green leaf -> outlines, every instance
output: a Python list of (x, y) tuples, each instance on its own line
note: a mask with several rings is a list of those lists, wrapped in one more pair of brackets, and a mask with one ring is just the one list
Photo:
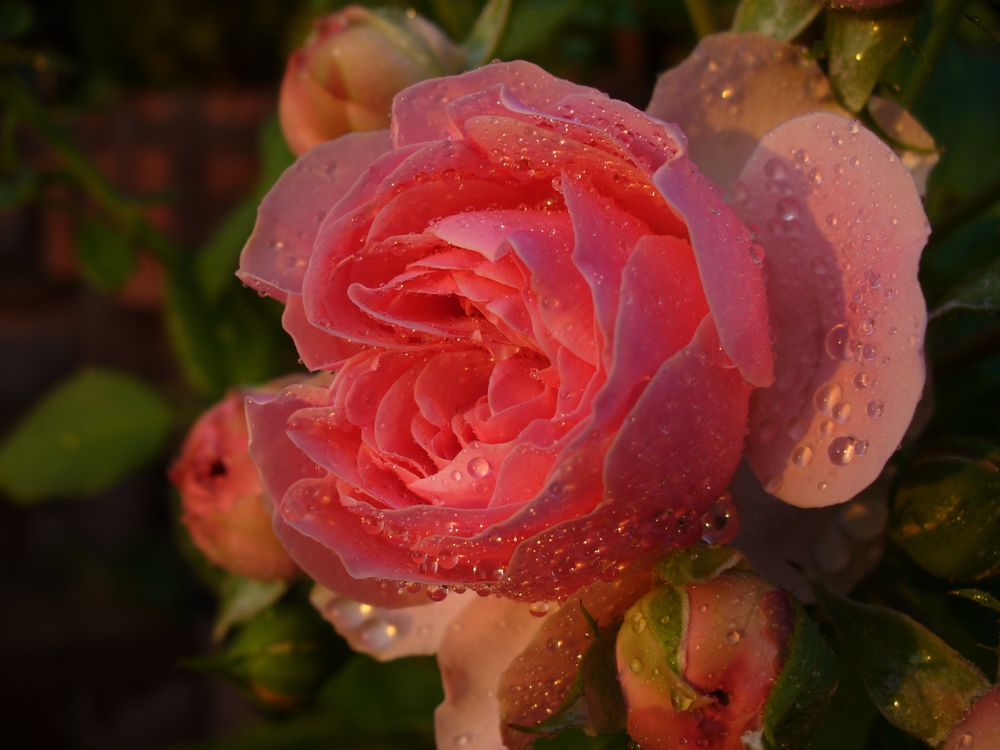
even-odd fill
[(18, 0), (2, 0), (0, 4), (0, 39), (6, 40), (15, 38), (26, 32), (31, 27), (33, 14), (30, 6)]
[(463, 46), (466, 51), (466, 69), (471, 70), (486, 64), (492, 57), (499, 44), (507, 24), (510, 8), (510, 0), (489, 0), (483, 8)]
[(764, 736), (772, 748), (794, 750), (801, 747), (823, 719), (837, 685), (837, 658), (816, 626), (799, 603), (795, 601), (795, 622), (783, 668), (765, 704), (763, 723)]
[(200, 250), (195, 263), (197, 279), (208, 300), (216, 301), (227, 288), (238, 284), (235, 275), (241, 251), (253, 229), (257, 213), (258, 199), (254, 195), (238, 203), (218, 226), (209, 240)]
[(804, 746), (808, 750), (865, 750), (868, 746), (869, 734), (879, 714), (869, 699), (859, 674), (845, 654), (841, 653), (838, 657), (838, 685), (821, 724)]
[(500, 46), (498, 56), (507, 60), (529, 57), (531, 53), (543, 45), (550, 44), (553, 37), (561, 26), (571, 18), (581, 4), (581, 0), (519, 0), (512, 11), (506, 33)]
[(987, 592), (975, 589), (959, 589), (949, 592), (949, 593), (969, 600), (1000, 614), (1000, 600)]
[(172, 420), (170, 407), (148, 386), (130, 375), (104, 370), (91, 370), (77, 374), (58, 386), (30, 411), (0, 445), (0, 489), (16, 501), (27, 503), (52, 496), (67, 496), (95, 493), (110, 486), (157, 455), (169, 433)]
[(991, 262), (977, 271), (947, 294), (930, 316), (932, 320), (955, 310), (964, 310), (994, 313), (1000, 310), (1000, 258), (996, 258)]
[(739, 32), (757, 32), (781, 40), (792, 40), (802, 32), (818, 14), (823, 7), (819, 0), (743, 0), (737, 9), (731, 30)]
[(183, 262), (169, 269), (167, 280), (167, 292), (165, 302), (165, 314), (168, 333), (177, 359), (188, 381), (204, 394), (213, 397), (220, 397), (226, 386), (225, 363), (216, 330), (216, 320), (214, 312), (203, 295), (188, 264)]
[(278, 601), (288, 589), (288, 583), (282, 580), (272, 581), (261, 581), (234, 575), (230, 575), (223, 581), (221, 594), (220, 609), (213, 627), (212, 636), (213, 643), (221, 643), (231, 628), (235, 625), (248, 621)]
[(107, 222), (92, 216), (83, 216), (77, 235), (77, 253), (84, 278), (97, 289), (103, 291), (111, 291), (119, 288), (128, 280), (135, 268), (136, 256), (133, 238)]
[(677, 586), (684, 586), (690, 583), (710, 581), (726, 570), (738, 566), (744, 562), (742, 554), (737, 550), (721, 546), (707, 545), (697, 545), (674, 551), (655, 565), (654, 570), (657, 576), (662, 580)]
[(817, 595), (840, 640), (861, 676), (869, 695), (879, 710), (892, 724), (932, 745), (939, 743), (968, 710), (974, 700), (988, 689), (989, 683), (979, 670), (921, 624), (904, 614), (881, 606), (861, 604), (824, 590), (817, 590)]
[(894, 514), (890, 532), (894, 540), (920, 565), (933, 574), (951, 580), (977, 580), (1000, 572), (1000, 447), (977, 441), (966, 440), (942, 446), (941, 450), (910, 465), (902, 474), (894, 502)]
[(919, 10), (919, 2), (909, 0), (903, 3), (874, 11), (858, 12), (846, 9), (829, 10), (827, 14), (826, 41), (829, 60), (829, 75), (836, 93), (847, 109), (855, 113), (862, 109), (886, 68), (896, 55), (915, 24)]

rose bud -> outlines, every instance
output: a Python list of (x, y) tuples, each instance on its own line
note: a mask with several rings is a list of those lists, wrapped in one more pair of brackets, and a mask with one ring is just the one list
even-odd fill
[[(646, 750), (669, 750), (683, 746), (723, 750), (741, 750), (745, 747), (799, 747), (832, 694), (835, 682), (835, 659), (810, 620), (787, 592), (775, 588), (739, 563), (739, 558), (720, 547), (693, 550), (686, 562), (689, 569), (675, 565), (666, 578), (626, 612), (617, 640), (618, 671), (627, 709), (627, 725), (630, 736)], [(706, 556), (713, 564), (703, 568), (709, 575), (698, 575), (699, 556)]]
[(407, 86), (430, 77), (456, 72), (464, 62), (464, 53), (434, 25), (415, 13), (386, 9), (371, 10), (357, 6), (350, 6), (340, 11), (317, 20), (303, 47), (290, 56), (281, 88), (279, 103), (279, 117), (285, 137), (294, 153), (301, 154), (317, 144), (353, 131), (366, 131), (387, 127), (392, 97)]
[(230, 395), (200, 416), (193, 425), (182, 447), (180, 455), (170, 470), (169, 476), (181, 495), (182, 520), (196, 546), (209, 561), (235, 574), (261, 580), (287, 579), (295, 575), (297, 568), (272, 531), (271, 512), (266, 505), (257, 471), (248, 452), (248, 435), (244, 405), (245, 391)]
[(974, 703), (968, 713), (951, 732), (941, 746), (941, 750), (990, 750), (1000, 747), (1000, 686), (995, 686)]
[[(771, 130), (717, 143), (727, 170), (712, 172), (734, 203), (699, 170), (678, 127), (527, 63), (512, 61), (418, 83), (395, 97), (392, 131), (350, 134), (312, 149), (281, 177), (263, 201), (237, 275), (249, 286), (285, 304), (283, 321), (306, 368), (333, 374), (324, 384), (304, 384), (248, 407), (253, 455), (275, 508), (275, 529), (295, 560), (319, 583), (342, 596), (380, 606), (403, 604), (395, 590), (464, 586), (529, 602), (559, 600), (641, 558), (696, 542), (744, 455), (769, 492), (796, 505), (819, 506), (846, 502), (877, 477), (908, 426), (925, 377), (921, 344), (927, 315), (915, 271), (928, 228), (914, 181), (888, 147), (854, 120), (798, 109)], [(708, 139), (734, 96), (748, 104), (756, 85), (739, 77), (741, 55), (726, 63), (733, 86), (707, 104), (699, 81), (671, 89), (694, 110), (723, 106), (695, 132)], [(793, 76), (802, 73), (799, 59), (782, 58)], [(772, 106), (774, 97), (757, 97), (758, 112)], [(747, 34), (755, 50), (768, 40)]]

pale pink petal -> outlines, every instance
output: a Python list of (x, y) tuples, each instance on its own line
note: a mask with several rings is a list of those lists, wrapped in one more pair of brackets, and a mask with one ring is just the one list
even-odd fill
[(460, 747), (464, 750), (506, 750), (501, 735), (499, 704), (496, 692), (500, 677), (517, 655), (521, 653), (546, 621), (546, 617), (533, 616), (527, 604), (497, 597), (477, 598), (452, 620), (437, 653), (446, 698), (435, 712), (435, 732), (438, 748)]
[(332, 207), (346, 194), (372, 162), (391, 148), (388, 131), (349, 134), (337, 140), (321, 144), (300, 157), (277, 181), (260, 205), (254, 230), (242, 252), (238, 275), (244, 283), (281, 300), (289, 293), (300, 294), (303, 279), (320, 225)]
[(455, 127), (449, 119), (446, 105), (457, 98), (500, 84), (507, 94), (525, 107), (547, 112), (565, 95), (580, 93), (607, 100), (606, 94), (556, 78), (537, 66), (523, 61), (487, 65), (459, 76), (433, 79), (416, 84), (397, 94), (393, 103), (393, 141), (397, 147), (409, 144), (442, 139), (457, 135)]
[(666, 122), (678, 124), (689, 139), (689, 154), (702, 172), (719, 185), (726, 187), (735, 179), (760, 138), (774, 127), (799, 115), (819, 111), (844, 112), (837, 103), (826, 78), (804, 48), (758, 34), (725, 32), (704, 37), (695, 49), (680, 65), (665, 72), (657, 82), (646, 113)]
[(662, 166), (654, 175), (654, 183), (675, 210), (685, 219), (698, 265), (703, 288), (713, 315), (723, 347), (748, 382), (761, 387), (770, 385), (773, 380), (773, 363), (767, 314), (767, 296), (761, 267), (752, 236), (736, 214), (722, 199), (716, 187), (699, 172), (691, 160), (682, 153)]
[[(918, 260), (929, 230), (914, 183), (897, 158), (879, 139), (856, 123), (827, 113), (801, 117), (766, 135), (739, 178), (743, 198), (738, 207), (765, 247), (770, 314), (776, 337), (777, 371), (775, 386), (755, 393), (751, 418), (750, 465), (769, 491), (794, 505), (813, 507), (842, 502), (872, 483), (896, 448), (912, 417), (924, 383), (923, 336), (927, 314), (917, 278)], [(772, 193), (764, 185), (780, 178), (782, 189)]]
[(440, 601), (428, 601), (424, 596), (424, 603), (404, 608), (385, 608), (354, 600), (318, 585), (310, 592), (310, 602), (349, 644), (356, 651), (367, 654), (380, 661), (419, 655), (430, 655), (437, 652), (452, 621), (478, 597), (471, 594), (461, 596), (452, 594)]

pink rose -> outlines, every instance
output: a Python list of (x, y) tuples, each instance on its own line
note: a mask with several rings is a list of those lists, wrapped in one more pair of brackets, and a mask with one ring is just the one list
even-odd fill
[(992, 688), (974, 702), (968, 713), (950, 733), (941, 746), (941, 750), (989, 750), (1000, 746), (1000, 684)]
[[(355, 599), (398, 606), (413, 601), (396, 589), (463, 585), (531, 601), (565, 596), (596, 579), (612, 579), (629, 561), (699, 539), (741, 456), (749, 424), (751, 463), (781, 497), (802, 505), (844, 501), (871, 481), (899, 440), (922, 381), (923, 308), (915, 268), (927, 228), (913, 182), (887, 147), (854, 123), (827, 113), (801, 117), (764, 136), (739, 175), (732, 209), (692, 162), (680, 130), (598, 92), (553, 78), (533, 65), (514, 62), (415, 85), (395, 97), (392, 132), (350, 135), (310, 151), (283, 176), (263, 203), (238, 273), (246, 283), (286, 303), (284, 322), (309, 369), (336, 372), (331, 382), (300, 385), (250, 404), (251, 449), (276, 508), (275, 530), (297, 562), (326, 587)], [(884, 413), (856, 402), (851, 422), (839, 394), (855, 387)], [(777, 339), (778, 382), (774, 382), (768, 306)], [(840, 389), (837, 398), (816, 399), (823, 388)], [(906, 392), (885, 395), (897, 376)]]
[(169, 474), (181, 496), (183, 513), (182, 520), (197, 548), (213, 563), (233, 573), (262, 580), (288, 579), (296, 573), (296, 567), (273, 533), (270, 512), (266, 505), (257, 471), (248, 453), (248, 435), (244, 410), (244, 393), (234, 393), (201, 415), (192, 427)]
[(387, 127), (392, 98), (398, 91), (425, 78), (456, 72), (463, 65), (464, 55), (438, 28), (421, 16), (392, 9), (371, 10), (358, 6), (350, 6), (315, 21), (313, 30), (302, 48), (290, 55), (281, 88), (279, 104), (280, 122), (287, 141), (294, 152), (300, 154), (319, 143), (336, 138), (348, 132), (373, 130)]

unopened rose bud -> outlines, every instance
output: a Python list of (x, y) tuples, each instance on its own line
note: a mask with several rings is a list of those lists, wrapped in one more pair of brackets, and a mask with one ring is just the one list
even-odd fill
[[(818, 709), (823, 707), (833, 690), (834, 658), (811, 622), (787, 592), (775, 588), (740, 564), (731, 568), (732, 555), (719, 554), (722, 572), (700, 564), (672, 566), (671, 573), (709, 573), (705, 576), (692, 575), (688, 582), (673, 580), (660, 583), (627, 611), (617, 641), (618, 674), (626, 701), (628, 734), (645, 750), (665, 750), (685, 746), (718, 750), (742, 750), (746, 747), (771, 748), (798, 747), (809, 731)], [(710, 548), (698, 554), (712, 554), (722, 548)]]
[(309, 607), (285, 602), (266, 610), (243, 627), (217, 660), (221, 671), (228, 677), (244, 687), (262, 704), (274, 708), (291, 708), (309, 700), (332, 669), (336, 651), (336, 637), (326, 623)]
[(441, 30), (417, 14), (389, 9), (371, 10), (356, 6), (351, 6), (318, 20), (303, 47), (290, 56), (281, 88), (279, 113), (282, 129), (291, 149), (299, 155), (318, 144), (350, 132), (373, 130), (387, 127), (393, 97), (397, 92), (424, 79), (459, 72), (464, 61), (464, 53)]
[(248, 451), (248, 435), (244, 407), (245, 393), (234, 393), (204, 413), (193, 425), (169, 474), (181, 495), (182, 519), (196, 547), (211, 562), (233, 573), (261, 580), (289, 579), (295, 575), (297, 568), (274, 534), (269, 511), (265, 505), (261, 483)]

